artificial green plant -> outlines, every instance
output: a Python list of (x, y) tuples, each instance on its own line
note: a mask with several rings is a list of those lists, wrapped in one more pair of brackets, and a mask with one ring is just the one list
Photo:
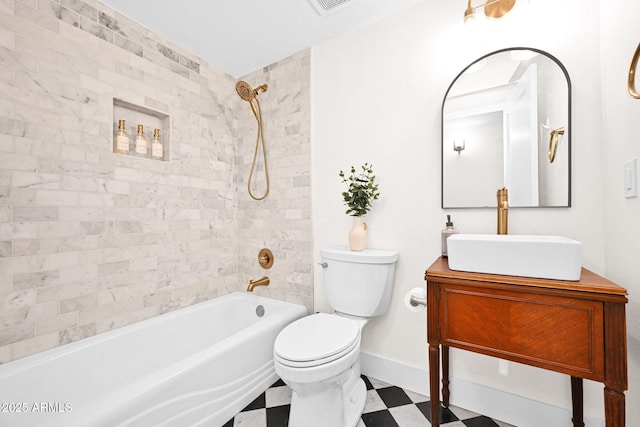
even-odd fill
[(379, 198), (378, 184), (376, 183), (372, 165), (366, 163), (360, 167), (362, 171), (357, 173), (355, 167), (351, 165), (350, 175), (346, 176), (344, 172), (340, 170), (339, 175), (342, 179), (342, 183), (347, 183), (347, 190), (341, 193), (345, 204), (348, 208), (345, 213), (351, 216), (362, 216), (369, 212), (372, 206), (372, 202)]

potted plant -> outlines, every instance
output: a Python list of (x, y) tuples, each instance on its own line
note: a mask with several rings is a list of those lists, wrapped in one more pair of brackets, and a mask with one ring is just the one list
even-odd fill
[(353, 226), (349, 234), (349, 241), (350, 249), (354, 251), (360, 251), (364, 250), (366, 243), (366, 236), (367, 224), (360, 218), (370, 211), (373, 201), (379, 198), (378, 184), (376, 183), (372, 165), (366, 163), (360, 167), (361, 171), (357, 171), (355, 167), (351, 165), (350, 175), (346, 176), (344, 171), (340, 170), (339, 175), (343, 180), (340, 182), (347, 184), (347, 190), (342, 193), (344, 203), (347, 207), (346, 214), (353, 217)]

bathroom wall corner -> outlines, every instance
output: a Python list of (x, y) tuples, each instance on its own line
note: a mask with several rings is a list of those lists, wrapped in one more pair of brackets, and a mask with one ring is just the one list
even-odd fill
[[(262, 111), (267, 162), (270, 179), (270, 192), (264, 200), (253, 200), (248, 194), (247, 185), (256, 143), (257, 124), (248, 104), (237, 97), (236, 112), (235, 146), (237, 151), (238, 212), (239, 290), (245, 290), (249, 281), (268, 275), (271, 280), (270, 286), (255, 288), (256, 293), (306, 306), (309, 313), (313, 311), (313, 269), (311, 216), (310, 65), (310, 50), (307, 49), (240, 78), (255, 87), (266, 82), (268, 90), (259, 94), (259, 99)], [(274, 254), (274, 265), (268, 270), (261, 269), (257, 261), (258, 252), (264, 247), (269, 248)], [(259, 155), (252, 181), (259, 187), (255, 194), (261, 195), (265, 184), (263, 160)]]

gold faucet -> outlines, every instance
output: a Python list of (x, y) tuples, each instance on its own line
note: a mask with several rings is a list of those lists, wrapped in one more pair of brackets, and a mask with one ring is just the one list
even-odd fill
[(250, 280), (248, 285), (247, 292), (253, 292), (254, 288), (260, 286), (268, 286), (271, 280), (267, 277), (265, 276), (255, 281), (254, 280)]
[(508, 190), (503, 187), (497, 191), (497, 234), (508, 234), (508, 211), (509, 207), (508, 196)]

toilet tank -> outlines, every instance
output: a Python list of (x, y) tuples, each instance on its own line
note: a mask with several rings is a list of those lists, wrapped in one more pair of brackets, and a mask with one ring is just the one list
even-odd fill
[(366, 317), (373, 317), (381, 315), (387, 312), (390, 303), (398, 252), (389, 250), (366, 249), (362, 251), (352, 251), (347, 248), (329, 248), (320, 250), (324, 274), (324, 288), (330, 305), (335, 311), (355, 316)]

